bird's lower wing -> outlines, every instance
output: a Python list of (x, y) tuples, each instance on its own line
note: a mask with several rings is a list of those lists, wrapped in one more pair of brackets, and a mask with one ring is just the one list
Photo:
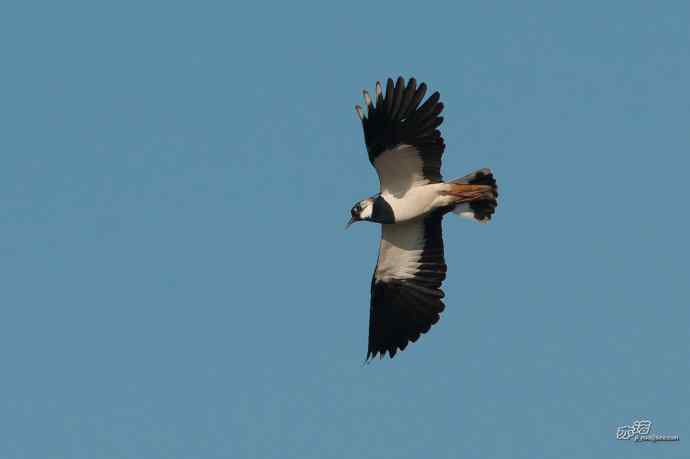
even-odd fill
[(442, 213), (430, 215), (424, 218), (396, 224), (382, 225), (382, 236), (377, 266), (372, 280), (368, 353), (367, 358), (375, 357), (379, 353), (382, 357), (387, 351), (392, 358), (398, 350), (404, 350), (409, 342), (414, 342), (434, 324), (438, 321), (444, 306), (442, 299), (444, 295), (440, 287), (445, 277), (447, 268), (445, 262), (442, 235)]

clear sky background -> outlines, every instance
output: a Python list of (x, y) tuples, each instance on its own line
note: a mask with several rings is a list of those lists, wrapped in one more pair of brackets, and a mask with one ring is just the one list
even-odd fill
[[(0, 21), (0, 458), (538, 458), (688, 458), (690, 454), (690, 316), (688, 180), (690, 165), (690, 5), (684, 1), (483, 2), (198, 3), (194, 2), (26, 2), (3, 5)], [(377, 177), (368, 162), (354, 106), (377, 79), (410, 75), (440, 91), (445, 105), (445, 176), (452, 179), (484, 166), (495, 169), (502, 199), (490, 226), (447, 217), (444, 226), (449, 274), (445, 285), (447, 307), (438, 326), (394, 359), (364, 364), (368, 329), (370, 277), (376, 260), (380, 229), (363, 223), (343, 231), (352, 203), (377, 192)], [(655, 433), (680, 435), (680, 443), (643, 444), (615, 440), (616, 427), (649, 418)]]

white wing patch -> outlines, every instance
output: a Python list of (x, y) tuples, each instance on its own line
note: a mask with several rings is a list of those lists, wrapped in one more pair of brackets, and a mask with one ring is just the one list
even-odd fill
[(392, 149), (384, 151), (374, 160), (374, 164), (379, 176), (381, 193), (389, 193), (396, 196), (404, 195), (410, 188), (423, 185), (428, 184), (429, 180), (424, 177), (423, 169), (424, 165), (417, 148), (411, 145), (401, 144)]
[(422, 219), (416, 219), (405, 223), (389, 224), (382, 225), (382, 237), (380, 245), (379, 258), (375, 274), (376, 279), (384, 282), (394, 279), (408, 279), (414, 277), (420, 265), (419, 261), (422, 256), (425, 243), (424, 223)]

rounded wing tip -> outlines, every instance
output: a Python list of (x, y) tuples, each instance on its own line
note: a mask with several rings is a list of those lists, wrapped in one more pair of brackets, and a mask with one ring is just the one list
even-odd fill
[(356, 104), (355, 109), (359, 118), (363, 121), (364, 119), (364, 115), (362, 107)]

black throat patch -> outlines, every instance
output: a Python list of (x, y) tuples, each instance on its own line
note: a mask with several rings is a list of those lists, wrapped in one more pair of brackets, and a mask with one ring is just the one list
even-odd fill
[(390, 224), (395, 223), (395, 216), (392, 208), (388, 202), (383, 198), (379, 195), (373, 202), (373, 206), (371, 220), (378, 223), (386, 224)]

